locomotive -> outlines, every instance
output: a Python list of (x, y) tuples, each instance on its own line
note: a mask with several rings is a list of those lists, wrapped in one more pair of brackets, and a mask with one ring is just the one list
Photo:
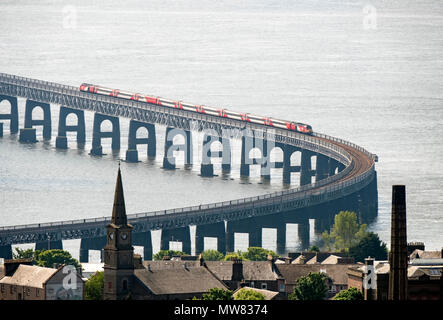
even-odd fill
[(241, 113), (221, 108), (217, 108), (201, 105), (195, 105), (179, 101), (174, 101), (158, 97), (144, 95), (137, 93), (133, 93), (117, 89), (113, 89), (95, 85), (84, 83), (80, 85), (80, 91), (97, 94), (115, 97), (128, 100), (133, 100), (157, 105), (172, 108), (176, 108), (199, 113), (222, 117), (269, 126), (298, 132), (300, 133), (312, 135), (313, 131), (311, 126), (306, 124), (255, 115), (248, 113)]

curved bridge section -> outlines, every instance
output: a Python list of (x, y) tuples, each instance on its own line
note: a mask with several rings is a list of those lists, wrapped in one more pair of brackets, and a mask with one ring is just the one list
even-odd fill
[[(203, 237), (217, 237), (219, 251), (224, 252), (234, 250), (233, 238), (236, 231), (249, 233), (249, 245), (261, 245), (261, 227), (277, 227), (277, 251), (283, 251), (286, 238), (286, 222), (299, 224), (299, 237), (304, 248), (309, 244), (309, 219), (315, 219), (315, 230), (319, 232), (330, 227), (334, 216), (339, 210), (347, 209), (357, 211), (362, 221), (377, 215), (377, 189), (375, 165), (377, 156), (358, 146), (343, 140), (317, 133), (311, 136), (227, 118), (223, 118), (145, 103), (82, 92), (75, 87), (0, 73), (0, 100), (8, 100), (11, 105), (11, 115), (0, 115), (0, 119), (9, 120), (11, 133), (18, 133), (18, 118), (14, 112), (17, 108), (17, 97), (22, 97), (36, 105), (40, 105), (43, 109), (50, 104), (59, 104), (77, 112), (88, 110), (102, 116), (125, 117), (144, 124), (158, 124), (187, 131), (207, 131), (224, 139), (241, 139), (244, 147), (247, 138), (254, 138), (283, 150), (300, 151), (306, 155), (309, 163), (312, 155), (317, 155), (317, 170), (303, 169), (303, 163), (298, 169), (306, 178), (300, 187), (259, 196), (199, 206), (152, 212), (146, 212), (128, 215), (129, 221), (134, 227), (134, 242), (145, 247), (145, 259), (152, 257), (152, 244), (150, 230), (162, 229), (162, 249), (169, 248), (169, 237), (182, 241), (184, 251), (190, 253), (189, 225), (197, 225), (196, 253), (203, 251)], [(87, 261), (87, 251), (104, 247), (105, 227), (111, 219), (96, 218), (89, 219), (6, 227), (0, 227), (0, 256), (11, 257), (11, 244), (36, 243), (38, 248), (51, 247), (61, 247), (61, 240), (82, 238), (80, 261)], [(32, 123), (32, 119), (25, 120), (25, 127), (19, 131), (21, 136), (34, 125), (45, 125), (44, 121), (40, 123)], [(282, 168), (284, 175), (293, 169), (284, 162), (274, 166)], [(312, 174), (316, 176), (316, 183), (310, 183)], [(59, 124), (59, 137), (61, 128), (67, 129)], [(34, 142), (32, 138), (24, 142)], [(3, 133), (2, 122), (0, 132)]]

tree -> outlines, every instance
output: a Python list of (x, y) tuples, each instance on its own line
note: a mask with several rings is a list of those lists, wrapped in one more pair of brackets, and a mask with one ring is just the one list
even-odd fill
[(316, 273), (310, 272), (307, 276), (301, 277), (296, 280), (296, 285), (293, 292), (289, 296), (289, 300), (323, 300), (327, 291), (327, 287), (326, 283), (327, 277), (322, 273)]
[(357, 220), (357, 216), (355, 212), (345, 211), (341, 211), (334, 217), (334, 224), (332, 228), (330, 233), (326, 231), (322, 232), (322, 237), (325, 244), (329, 252), (333, 244), (336, 250), (347, 250), (350, 246), (354, 244), (363, 238), (367, 233), (366, 229), (367, 225), (365, 224), (359, 225)]
[(380, 240), (378, 235), (372, 232), (369, 232), (357, 243), (349, 248), (349, 255), (354, 258), (356, 262), (364, 262), (364, 259), (370, 256), (376, 260), (386, 260), (388, 256), (388, 252), (386, 244)]
[(311, 252), (320, 252), (320, 249), (316, 246), (314, 245), (310, 247), (309, 250)]
[(161, 250), (153, 256), (153, 259), (156, 260), (163, 260), (164, 257), (167, 256), (171, 257), (175, 255), (176, 256), (181, 256), (188, 255), (185, 253), (180, 251), (168, 250)]
[(63, 264), (67, 265), (71, 265), (76, 268), (82, 268), (78, 260), (74, 259), (69, 252), (64, 250), (58, 249), (52, 249), (50, 250), (35, 251), (34, 256), (38, 266), (53, 268), (54, 264), (59, 265)]
[(234, 298), (234, 300), (265, 300), (265, 296), (261, 293), (251, 289), (245, 288), (241, 288), (236, 294)]
[(211, 250), (206, 250), (201, 253), (204, 260), (207, 261), (219, 261), (224, 259), (224, 255), (221, 253), (219, 251), (210, 249)]
[(13, 254), (13, 259), (27, 259), (31, 258), (35, 260), (34, 253), (35, 255), (35, 251), (32, 249), (21, 249), (17, 247), (16, 246), (15, 251)]
[(104, 277), (104, 273), (102, 270), (101, 272), (97, 272), (88, 279), (85, 284), (85, 300), (103, 300)]
[(344, 290), (340, 291), (336, 296), (334, 296), (333, 300), (362, 300), (365, 298), (364, 297), (361, 291), (354, 287), (351, 287), (351, 288)]
[(238, 251), (234, 253), (227, 253), (224, 258), (225, 261), (238, 260), (242, 260), (246, 261), (249, 259), (246, 259), (241, 251)]
[(256, 261), (266, 261), (268, 257), (269, 254), (273, 257), (279, 257), (276, 253), (271, 250), (269, 250), (259, 247), (249, 247), (246, 252), (241, 255), (247, 259), (247, 260)]
[(209, 293), (203, 294), (202, 299), (203, 300), (234, 300), (233, 295), (233, 291), (221, 288), (214, 288), (210, 289)]

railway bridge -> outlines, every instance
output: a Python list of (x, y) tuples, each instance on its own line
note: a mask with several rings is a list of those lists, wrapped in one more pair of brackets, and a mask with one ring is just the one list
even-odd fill
[[(342, 210), (356, 211), (362, 223), (370, 221), (377, 215), (378, 205), (376, 163), (377, 156), (350, 142), (318, 133), (311, 136), (258, 124), (220, 117), (131, 100), (82, 92), (76, 87), (0, 73), (0, 102), (7, 100), (10, 105), (10, 113), (0, 114), (0, 121), (8, 121), (10, 134), (19, 136), (19, 141), (25, 143), (37, 142), (36, 126), (43, 126), (42, 138), (49, 141), (52, 137), (51, 104), (60, 105), (56, 147), (62, 149), (68, 148), (67, 132), (75, 132), (78, 146), (84, 146), (86, 139), (84, 111), (94, 112), (91, 155), (102, 156), (102, 139), (112, 138), (112, 150), (120, 150), (120, 131), (119, 118), (124, 117), (130, 119), (126, 161), (138, 162), (138, 145), (147, 144), (147, 157), (156, 157), (157, 144), (156, 125), (166, 126), (163, 161), (163, 169), (175, 169), (176, 161), (173, 151), (183, 151), (185, 165), (193, 165), (191, 130), (204, 133), (202, 159), (200, 166), (201, 176), (214, 176), (214, 166), (210, 160), (217, 157), (222, 158), (222, 171), (230, 173), (231, 167), (231, 139), (241, 139), (240, 176), (250, 176), (250, 165), (260, 165), (262, 179), (271, 180), (270, 168), (281, 168), (284, 183), (291, 184), (291, 172), (299, 172), (300, 182), (298, 187), (262, 195), (222, 202), (160, 211), (129, 214), (128, 218), (133, 227), (133, 245), (144, 246), (144, 260), (152, 259), (151, 230), (161, 230), (161, 249), (168, 249), (170, 239), (182, 242), (183, 251), (191, 254), (190, 226), (196, 226), (195, 239), (195, 253), (204, 251), (204, 237), (216, 237), (219, 252), (230, 252), (234, 250), (234, 233), (249, 233), (249, 246), (262, 246), (262, 228), (277, 228), (277, 252), (284, 253), (286, 240), (286, 224), (291, 223), (298, 225), (298, 235), (303, 248), (309, 247), (310, 221), (314, 220), (315, 233), (331, 228), (335, 214)], [(26, 225), (0, 227), (0, 257), (12, 258), (12, 244), (35, 243), (37, 249), (62, 248), (62, 240), (81, 239), (80, 262), (88, 262), (88, 250), (101, 250), (105, 243), (105, 228), (111, 217), (63, 221)], [(26, 98), (24, 128), (19, 128), (18, 97)], [(283, 161), (271, 162), (270, 154), (275, 147), (283, 152)], [(112, 130), (103, 132), (100, 124), (107, 119), (112, 123)], [(33, 119), (32, 112), (36, 108), (43, 109), (43, 119)], [(67, 125), (66, 118), (72, 114), (77, 118), (77, 126)], [(301, 162), (294, 165), (290, 158), (296, 151), (300, 153)], [(138, 129), (147, 130), (149, 138), (137, 138)], [(184, 143), (175, 145), (173, 138), (178, 135), (184, 136)], [(221, 151), (210, 151), (213, 142), (221, 144)], [(260, 149), (261, 157), (251, 156), (251, 149)], [(4, 123), (0, 122), (0, 138), (4, 133)]]

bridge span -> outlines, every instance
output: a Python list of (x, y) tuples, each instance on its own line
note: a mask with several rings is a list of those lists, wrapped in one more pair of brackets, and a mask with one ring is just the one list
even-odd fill
[[(201, 169), (202, 176), (213, 176), (211, 158), (218, 157), (223, 158), (222, 170), (229, 172), (231, 166), (230, 149), (230, 139), (242, 139), (241, 175), (249, 176), (249, 165), (260, 164), (262, 179), (270, 179), (270, 168), (282, 168), (283, 182), (291, 183), (291, 172), (300, 172), (300, 187), (258, 196), (217, 203), (161, 211), (137, 213), (128, 215), (129, 222), (134, 226), (133, 244), (143, 246), (145, 259), (152, 259), (151, 230), (162, 230), (161, 249), (168, 249), (171, 238), (182, 242), (183, 251), (191, 253), (189, 225), (196, 225), (196, 254), (204, 250), (204, 237), (216, 237), (219, 252), (234, 251), (234, 233), (249, 233), (249, 246), (262, 246), (262, 228), (277, 228), (277, 252), (284, 253), (286, 240), (286, 223), (298, 224), (298, 236), (304, 249), (309, 245), (309, 220), (315, 220), (315, 231), (319, 233), (331, 227), (335, 215), (341, 210), (354, 210), (362, 222), (370, 221), (377, 215), (378, 205), (376, 167), (377, 156), (354, 144), (340, 139), (317, 133), (312, 136), (233, 119), (224, 118), (130, 100), (82, 92), (75, 87), (0, 73), (0, 103), (5, 100), (11, 104), (10, 114), (0, 114), (0, 120), (9, 121), (10, 134), (19, 134), (19, 141), (26, 143), (37, 142), (35, 126), (43, 126), (43, 139), (51, 139), (52, 126), (50, 104), (60, 104), (60, 110), (56, 148), (67, 148), (66, 131), (77, 132), (77, 144), (85, 144), (84, 110), (95, 112), (91, 154), (97, 156), (102, 154), (102, 138), (112, 138), (112, 149), (120, 150), (119, 117), (131, 118), (126, 161), (138, 161), (137, 144), (148, 144), (148, 156), (156, 157), (155, 124), (167, 126), (165, 141), (164, 169), (175, 169), (175, 159), (169, 151), (182, 150), (186, 154), (185, 163), (192, 164), (192, 154), (190, 130), (205, 132)], [(0, 227), (0, 257), (11, 258), (11, 244), (36, 243), (36, 248), (62, 248), (62, 240), (81, 239), (80, 262), (88, 261), (88, 250), (101, 250), (105, 243), (105, 226), (111, 221), (108, 217), (15, 226)], [(19, 130), (17, 96), (27, 99), (26, 103), (24, 128)], [(269, 155), (272, 148), (280, 148), (283, 152), (283, 161), (271, 163)], [(103, 120), (111, 120), (112, 132), (101, 132), (100, 125)], [(44, 119), (32, 119), (32, 110), (37, 107), (44, 110)], [(215, 141), (222, 142), (223, 152), (210, 152), (210, 144)], [(74, 114), (78, 121), (77, 126), (66, 126), (66, 119), (69, 114)], [(301, 152), (301, 162), (298, 166), (291, 163), (291, 155), (295, 152)], [(148, 140), (137, 138), (138, 128), (145, 128), (149, 134)], [(176, 134), (184, 135), (185, 141), (184, 145), (174, 145), (173, 139)], [(261, 149), (261, 158), (250, 157), (250, 151), (255, 148)], [(312, 156), (316, 161), (315, 169), (311, 168)], [(0, 136), (3, 136), (3, 123), (0, 121)]]

